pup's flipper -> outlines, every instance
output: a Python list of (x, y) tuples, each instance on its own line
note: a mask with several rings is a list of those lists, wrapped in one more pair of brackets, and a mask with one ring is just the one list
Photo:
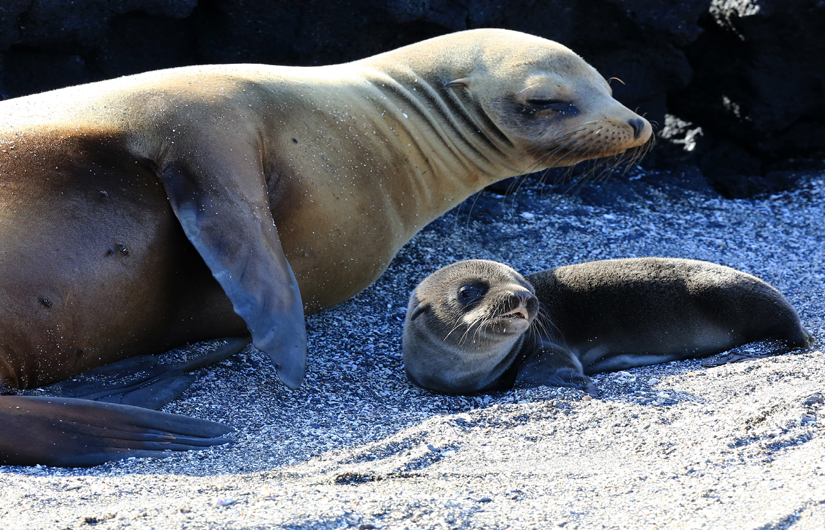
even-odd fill
[(813, 345), (813, 336), (803, 328), (799, 328), (795, 342), (791, 340), (766, 340), (749, 343), (738, 346), (728, 351), (703, 359), (701, 365), (709, 368), (731, 363), (741, 362), (781, 355), (793, 351), (803, 350), (809, 348)]
[(544, 343), (536, 348), (520, 365), (514, 384), (514, 388), (535, 387), (544, 385), (575, 388), (583, 391), (594, 397), (599, 396), (600, 392), (590, 377), (582, 373), (581, 364), (575, 356), (567, 349), (551, 343)]

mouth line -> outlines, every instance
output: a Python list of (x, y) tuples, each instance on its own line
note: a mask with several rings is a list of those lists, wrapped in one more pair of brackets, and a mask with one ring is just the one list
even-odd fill
[(529, 316), (525, 308), (519, 306), (519, 308), (504, 314), (498, 316), (497, 318), (501, 319), (516, 320), (514, 321), (522, 320), (526, 321), (529, 320)]

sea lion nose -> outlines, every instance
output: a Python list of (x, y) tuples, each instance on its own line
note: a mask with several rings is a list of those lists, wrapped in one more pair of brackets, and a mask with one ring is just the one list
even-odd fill
[(514, 293), (519, 301), (519, 307), (523, 307), (527, 309), (528, 313), (532, 315), (536, 312), (538, 306), (538, 302), (535, 296), (530, 292), (525, 290)]
[(633, 118), (628, 121), (629, 125), (633, 128), (634, 132), (634, 139), (638, 139), (642, 133), (645, 127), (644, 121), (640, 118)]
[(527, 306), (529, 302), (534, 296), (528, 291), (520, 291), (515, 293), (516, 296), (519, 300), (521, 306)]

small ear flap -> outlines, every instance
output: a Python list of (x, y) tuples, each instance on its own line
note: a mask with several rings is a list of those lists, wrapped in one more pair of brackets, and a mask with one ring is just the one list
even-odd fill
[(447, 83), (443, 86), (446, 88), (463, 88), (470, 89), (472, 85), (472, 77), (463, 77), (465, 78), (460, 78)]
[(423, 304), (419, 303), (412, 311), (409, 317), (409, 321), (413, 321), (430, 308), (429, 304)]
[(235, 311), (246, 322), (254, 346), (269, 355), (275, 364), (281, 381), (293, 390), (303, 382), (306, 360), (306, 338), (303, 308), (298, 284), (282, 248), (266, 196), (263, 174), (247, 169), (254, 166), (218, 159), (201, 163), (211, 169), (209, 175), (194, 171), (185, 162), (176, 162), (162, 168), (159, 173), (173, 210), (189, 240), (193, 244), (232, 303)]

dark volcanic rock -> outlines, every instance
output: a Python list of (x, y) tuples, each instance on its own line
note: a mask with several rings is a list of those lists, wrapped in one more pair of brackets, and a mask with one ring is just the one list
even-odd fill
[(702, 170), (719, 189), (734, 195), (781, 189), (793, 183), (793, 178), (774, 179), (767, 176), (773, 171), (795, 168), (787, 159), (825, 157), (825, 72), (825, 2), (798, 0), (761, 0), (757, 2), (717, 2), (699, 21), (705, 32), (683, 49), (694, 70), (693, 79), (684, 90), (673, 92), (669, 97), (670, 111), (701, 126), (706, 133), (696, 150)]
[[(825, 3), (803, 0), (762, 0), (748, 8), (742, 7), (714, 8), (701, 19), (706, 31), (685, 49), (691, 63), (697, 66), (692, 82), (672, 99), (672, 106), (683, 117), (724, 133), (752, 151), (779, 158), (787, 157), (789, 151), (798, 156), (817, 154), (822, 147), (821, 139), (812, 138), (810, 133), (825, 126), (825, 46)], [(706, 119), (711, 115), (716, 117), (711, 122)]]

